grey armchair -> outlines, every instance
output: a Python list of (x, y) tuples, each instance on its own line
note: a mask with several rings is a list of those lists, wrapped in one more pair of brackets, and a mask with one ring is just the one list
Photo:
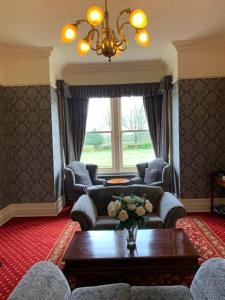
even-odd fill
[(89, 191), (89, 195), (82, 195), (74, 205), (71, 212), (71, 218), (75, 221), (80, 223), (81, 229), (85, 231), (90, 230), (94, 230), (115, 229), (119, 221), (108, 216), (107, 209), (109, 202), (113, 200), (113, 196), (128, 195), (134, 194), (138, 196), (142, 196), (145, 194), (147, 199), (149, 199), (153, 206), (153, 211), (150, 215), (145, 217), (145, 228), (175, 228), (177, 219), (182, 218), (186, 212), (184, 207), (181, 203), (175, 196), (168, 192), (163, 192), (162, 188), (158, 187), (152, 187), (144, 185), (130, 185), (128, 186), (116, 186), (104, 187)]
[[(106, 180), (97, 178), (97, 170), (98, 166), (94, 164), (86, 164), (76, 161), (75, 161), (68, 164), (64, 170), (65, 178), (65, 190), (68, 202), (73, 202), (77, 200), (82, 194), (86, 194), (89, 190), (95, 189), (99, 187), (103, 187), (105, 185), (105, 181)], [(85, 174), (88, 170), (89, 178), (90, 179), (85, 181), (85, 179), (78, 175), (82, 174)], [(82, 178), (83, 179), (79, 182), (78, 183), (78, 178)], [(83, 183), (80, 182), (83, 181)]]
[(138, 176), (130, 180), (131, 185), (132, 184), (146, 184), (152, 186), (158, 186), (162, 187), (164, 191), (171, 191), (172, 166), (163, 160), (164, 159), (156, 158), (156, 159), (150, 162), (141, 163), (136, 165), (138, 173)]

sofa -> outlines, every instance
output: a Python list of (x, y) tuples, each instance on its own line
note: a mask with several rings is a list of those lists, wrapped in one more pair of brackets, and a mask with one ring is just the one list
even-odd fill
[(64, 184), (65, 182), (65, 189), (67, 200), (68, 202), (72, 203), (78, 199), (82, 194), (86, 194), (89, 190), (104, 186), (105, 185), (105, 181), (106, 180), (97, 178), (97, 170), (98, 166), (94, 164), (86, 164), (81, 162), (75, 161), (73, 161), (65, 167), (64, 171), (65, 179)]
[(146, 195), (146, 198), (153, 204), (153, 210), (151, 214), (145, 217), (145, 228), (175, 228), (177, 219), (181, 218), (185, 216), (185, 208), (175, 196), (168, 192), (164, 192), (162, 188), (158, 187), (152, 187), (144, 185), (131, 185), (127, 186), (118, 186), (102, 187), (95, 190), (90, 190), (87, 195), (82, 195), (74, 205), (71, 211), (71, 219), (80, 223), (81, 228), (83, 231), (94, 230), (115, 229), (119, 222), (118, 220), (109, 217), (107, 213), (107, 208), (110, 201), (123, 194), (124, 196), (134, 194), (138, 196)]
[(10, 300), (17, 300), (21, 299), (26, 300), (80, 300), (141, 300), (214, 300), (225, 300), (225, 259), (219, 258), (213, 258), (203, 263), (195, 275), (191, 285), (190, 289), (185, 286), (180, 285), (176, 286), (131, 286), (125, 283), (120, 283), (101, 286), (77, 288), (71, 292), (67, 281), (60, 269), (50, 262), (44, 261), (36, 263), (21, 280), (8, 298)]
[(148, 162), (140, 163), (136, 165), (137, 170), (138, 174), (136, 177), (130, 180), (130, 184), (144, 184), (152, 186), (158, 186), (162, 187), (165, 191), (171, 191), (172, 166), (170, 164), (159, 158), (156, 158), (155, 160)]

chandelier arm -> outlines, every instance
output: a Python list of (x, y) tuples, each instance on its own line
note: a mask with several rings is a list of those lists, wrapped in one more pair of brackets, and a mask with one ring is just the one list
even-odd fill
[(120, 33), (121, 29), (120, 22), (119, 22), (122, 15), (124, 14), (128, 14), (129, 15), (130, 14), (132, 10), (129, 8), (127, 9), (122, 10), (117, 18), (117, 23), (116, 21), (117, 28), (117, 32)]
[[(100, 36), (99, 31), (95, 28), (94, 28), (88, 32), (88, 37), (90, 46), (92, 50), (97, 52), (97, 51), (101, 49), (101, 45), (99, 45), (99, 40)], [(94, 39), (94, 35), (96, 31), (97, 35), (96, 47), (95, 49), (92, 45), (92, 43)]]
[(128, 46), (127, 42), (125, 40), (121, 45), (121, 47), (124, 43), (124, 47), (122, 48), (118, 47), (118, 50), (121, 51), (121, 52), (126, 50)]
[(95, 28), (93, 25), (88, 22), (88, 20), (84, 19), (81, 19), (77, 20), (75, 24), (72, 25), (79, 27), (77, 26), (80, 25), (82, 23), (87, 23), (90, 27), (91, 25), (92, 30), (96, 29)]
[(120, 28), (120, 31), (118, 31), (119, 36), (120, 34), (121, 40), (118, 44), (117, 42), (117, 45), (119, 48), (123, 43), (124, 41), (127, 45), (127, 40), (123, 32), (123, 30), (124, 26), (129, 24), (131, 24), (127, 21), (123, 23)]

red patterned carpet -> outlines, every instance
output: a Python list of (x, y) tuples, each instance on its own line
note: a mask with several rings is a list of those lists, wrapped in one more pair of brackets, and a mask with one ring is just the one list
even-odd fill
[[(22, 218), (17, 218), (13, 219), (6, 224), (0, 227), (0, 260), (3, 264), (0, 268), (0, 300), (7, 299), (9, 294), (21, 278), (34, 263), (41, 260), (47, 260), (50, 254), (53, 258), (52, 250), (56, 248), (60, 249), (61, 253), (62, 254), (73, 234), (76, 230), (80, 230), (79, 224), (72, 222), (69, 218), (69, 213), (67, 208), (57, 217)], [(63, 243), (62, 248), (58, 246)]]
[[(0, 228), (0, 261), (2, 261), (2, 266), (0, 269), (0, 299), (6, 299), (13, 288), (30, 267), (36, 262), (42, 260), (50, 260), (60, 266), (61, 266), (62, 259), (69, 242), (76, 230), (80, 230), (79, 225), (69, 220), (68, 210), (64, 210), (58, 217), (24, 218), (13, 219)], [(177, 227), (184, 229), (194, 244), (201, 257), (200, 262), (212, 257), (225, 257), (225, 219), (217, 217), (208, 213), (206, 214), (193, 214), (183, 219), (179, 220)], [(167, 278), (167, 284), (174, 283)]]

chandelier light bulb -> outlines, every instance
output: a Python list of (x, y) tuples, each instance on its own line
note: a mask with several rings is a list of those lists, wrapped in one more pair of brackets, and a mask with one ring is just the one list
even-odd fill
[(143, 10), (139, 9), (136, 9), (132, 11), (130, 15), (130, 24), (134, 27), (140, 29), (141, 29), (147, 26), (147, 18)]
[(88, 9), (87, 14), (87, 18), (88, 22), (94, 26), (96, 26), (102, 23), (102, 22), (104, 18), (104, 13), (102, 9), (100, 7), (96, 6), (92, 6)]
[(90, 49), (90, 44), (88, 43), (89, 42), (83, 39), (81, 39), (78, 44), (78, 52), (80, 56), (84, 56), (85, 55), (89, 52), (91, 48)]
[(64, 26), (61, 33), (61, 39), (63, 43), (69, 43), (76, 39), (78, 33), (77, 28), (75, 25), (71, 24), (68, 24)]
[(140, 29), (142, 30), (138, 30), (135, 35), (135, 39), (137, 43), (138, 43), (142, 46), (144, 47), (148, 47), (150, 43), (150, 38), (148, 33), (146, 29)]

